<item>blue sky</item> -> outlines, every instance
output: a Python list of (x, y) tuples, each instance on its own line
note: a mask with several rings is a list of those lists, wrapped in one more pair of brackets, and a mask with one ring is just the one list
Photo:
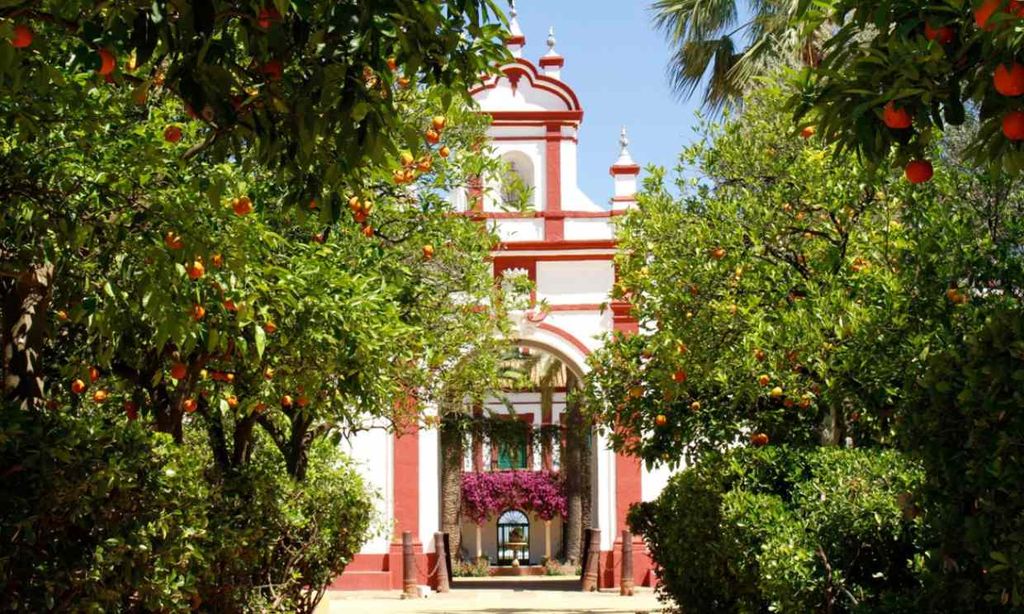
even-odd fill
[(633, 157), (642, 166), (651, 163), (672, 168), (684, 144), (693, 140), (694, 112), (700, 105), (696, 98), (685, 102), (678, 100), (670, 90), (665, 70), (670, 51), (661, 33), (653, 29), (648, 0), (517, 0), (519, 20), (527, 40), (524, 56), (534, 62), (547, 51), (545, 42), (549, 26), (555, 26), (558, 52), (566, 58), (561, 78), (576, 91), (585, 110), (579, 145), (579, 174), (581, 186), (595, 202), (603, 203), (611, 196), (612, 184), (607, 170), (618, 155), (618, 136), (621, 125), (627, 125)]

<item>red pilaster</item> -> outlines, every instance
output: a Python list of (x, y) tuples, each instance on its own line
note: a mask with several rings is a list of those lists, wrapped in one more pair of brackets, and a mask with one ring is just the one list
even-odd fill
[[(419, 436), (417, 424), (397, 428), (394, 438), (394, 488), (393, 493), (395, 525), (389, 555), (392, 588), (402, 588), (402, 549), (401, 536), (404, 531), (412, 532), (417, 563), (426, 560), (422, 553), (422, 545), (419, 541)], [(420, 583), (426, 583), (425, 566), (417, 565), (421, 568), (418, 574)]]
[(553, 122), (547, 125), (546, 136), (546, 172), (545, 241), (560, 241), (564, 239), (564, 216), (561, 207), (561, 165), (560, 160), (561, 138), (561, 123)]

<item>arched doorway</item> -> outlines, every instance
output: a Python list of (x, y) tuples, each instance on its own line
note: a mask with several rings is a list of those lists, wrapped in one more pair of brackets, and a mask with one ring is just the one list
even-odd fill
[(497, 520), (497, 565), (530, 565), (530, 520), (524, 512), (517, 509), (510, 509), (501, 514)]
[[(507, 384), (484, 402), (467, 407), (463, 419), (522, 426), (523, 438), (510, 441), (490, 438), (494, 431), (465, 429), (458, 443), (442, 433), (441, 500), (442, 530), (457, 537), (453, 541), (452, 554), (462, 571), (461, 579), (477, 587), (480, 579), (466, 576), (524, 576), (548, 582), (564, 579), (565, 585), (551, 587), (572, 588), (577, 580), (583, 528), (593, 526), (596, 513), (594, 500), (596, 466), (591, 428), (582, 418), (575, 393), (582, 381), (581, 365), (560, 350), (532, 340), (513, 343), (502, 367), (507, 373)], [(504, 500), (483, 512), (467, 509), (467, 499), (475, 498), (463, 490), (489, 478), (503, 478), (512, 473), (529, 474), (527, 483), (543, 486), (555, 480), (564, 493), (564, 507), (553, 515), (550, 508), (538, 509), (523, 500)], [(484, 498), (501, 497), (492, 481)], [(459, 448), (458, 456), (449, 453), (453, 447)], [(445, 525), (445, 517), (455, 520)]]

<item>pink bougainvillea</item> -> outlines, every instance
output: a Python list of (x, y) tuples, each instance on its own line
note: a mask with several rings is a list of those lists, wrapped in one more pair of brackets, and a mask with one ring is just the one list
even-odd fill
[(490, 517), (512, 508), (531, 510), (544, 520), (549, 520), (558, 515), (566, 516), (567, 512), (567, 502), (563, 481), (555, 474), (545, 471), (500, 471), (496, 472), (468, 473), (463, 474), (462, 488), (463, 514), (480, 525)]

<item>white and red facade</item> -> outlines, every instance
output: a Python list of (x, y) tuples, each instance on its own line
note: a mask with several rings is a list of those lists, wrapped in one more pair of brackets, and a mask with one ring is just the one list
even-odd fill
[[(527, 275), (535, 283), (535, 301), (547, 307), (515, 314), (516, 345), (553, 353), (580, 379), (587, 374), (587, 355), (600, 347), (603, 335), (614, 330), (636, 332), (628, 304), (609, 301), (615, 278), (615, 218), (634, 206), (639, 168), (630, 157), (623, 131), (621, 157), (611, 166), (612, 194), (603, 205), (595, 202), (580, 190), (577, 180), (577, 148), (583, 109), (573, 89), (560, 79), (564, 60), (555, 52), (553, 36), (548, 40), (549, 52), (535, 64), (521, 57), (525, 41), (513, 16), (509, 46), (515, 60), (501, 68), (503, 73), (471, 91), (481, 111), (493, 119), (488, 135), (496, 154), (511, 163), (529, 189), (526, 211), (509, 211), (501, 206), (502, 189), (485, 179), (482, 191), (467, 196), (460, 205), (468, 214), (491, 225), (502, 241), (492, 255), (495, 277), (514, 272)], [(364, 466), (365, 479), (381, 494), (380, 512), (394, 528), (387, 536), (369, 542), (335, 584), (334, 588), (402, 588), (401, 545), (395, 538), (410, 530), (416, 538), (421, 584), (433, 583), (426, 573), (434, 567), (433, 533), (440, 530), (440, 458), (438, 431), (423, 428), (394, 436), (378, 429), (362, 433), (351, 443), (351, 455)], [(601, 530), (601, 586), (618, 585), (620, 537), (630, 503), (656, 498), (668, 477), (667, 469), (645, 470), (638, 460), (611, 451), (604, 436), (595, 434), (591, 489), (593, 525)], [(517, 418), (539, 424), (559, 424), (565, 405), (565, 389), (560, 390), (546, 411), (529, 393), (515, 393)], [(635, 584), (648, 586), (655, 581), (642, 543), (635, 538)], [(477, 545), (475, 534), (464, 527), (462, 538), (464, 550), (486, 549), (489, 538)], [(530, 468), (551, 468), (551, 458), (531, 460)], [(479, 470), (480, 459), (474, 457), (471, 468)], [(495, 402), (492, 412), (506, 411)]]

